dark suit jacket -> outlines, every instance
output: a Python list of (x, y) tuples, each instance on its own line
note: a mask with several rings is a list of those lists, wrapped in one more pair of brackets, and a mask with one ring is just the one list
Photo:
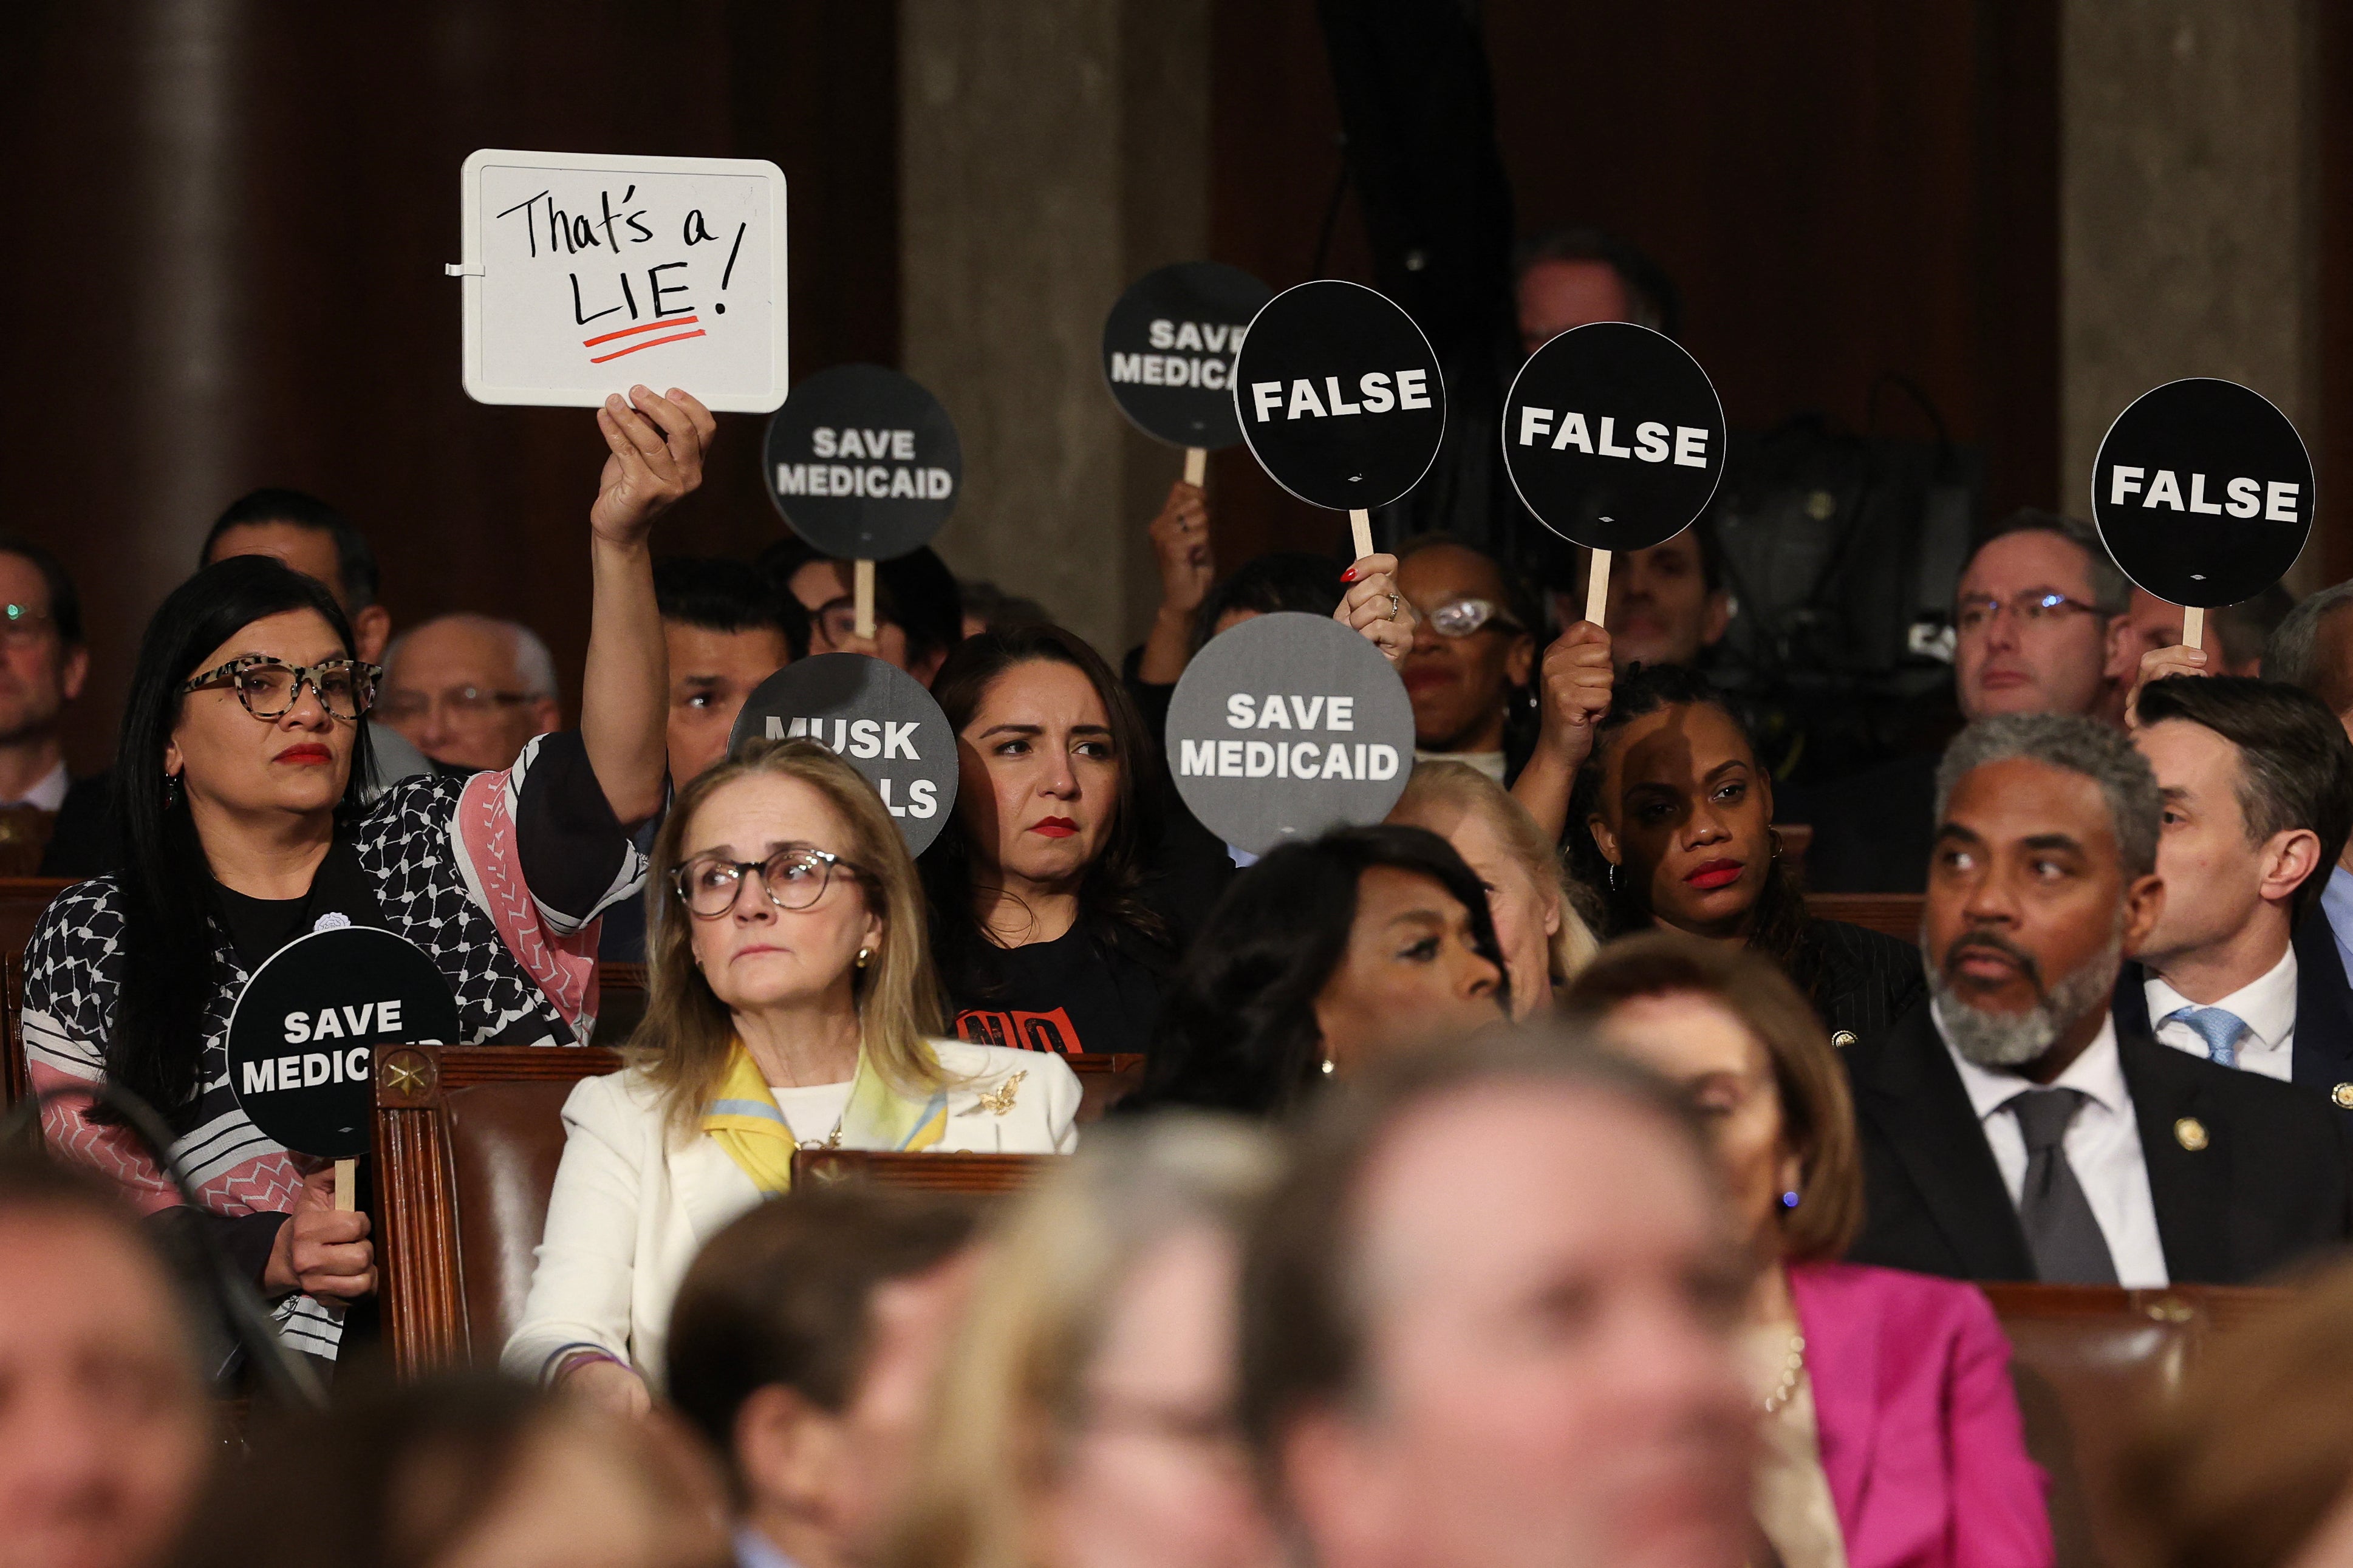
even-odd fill
[[(2292, 1081), (2327, 1096), (2345, 1112), (2353, 1115), (2353, 991), (2348, 988), (2342, 960), (2324, 912), (2316, 905), (2293, 935), (2298, 968), (2295, 1029), (2291, 1065)], [(2113, 1006), (2119, 1028), (2129, 1026), (2140, 1034), (2154, 1034), (2144, 988), (2147, 972), (2137, 963), (2127, 963), (2121, 973)]]
[(1921, 999), (1926, 984), (1922, 961), (1916, 946), (1877, 931), (1845, 922), (1810, 918), (1806, 933), (1820, 960), (1820, 978), (1811, 999), (1828, 1031), (1854, 1037), (1836, 1042), (1841, 1047), (1882, 1035)]
[(121, 861), (113, 816), (111, 771), (73, 781), (60, 809), (40, 867), (41, 876), (82, 880), (116, 869)]
[[(2259, 1075), (2226, 1069), (2167, 1047), (2119, 1022), (2117, 1041), (2124, 1078), (2132, 1099), (2168, 1277), (2175, 1283), (2244, 1283), (2353, 1236), (2353, 1163), (2343, 1122), (2310, 1091)], [(2015, 1208), (1958, 1074), (1923, 1002), (1887, 1033), (1841, 1052), (1853, 1088), (1865, 1173), (1867, 1221), (1850, 1260), (1977, 1280), (2032, 1280), (2035, 1273)], [(2195, 1118), (2205, 1134), (2202, 1149), (2186, 1148), (2177, 1127)]]

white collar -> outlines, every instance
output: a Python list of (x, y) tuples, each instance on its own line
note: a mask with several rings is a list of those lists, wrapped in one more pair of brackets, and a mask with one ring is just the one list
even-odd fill
[[(2048, 1086), (2076, 1089), (2114, 1114), (2129, 1115), (2131, 1100), (2123, 1075), (2112, 1015), (2104, 1013), (2100, 1031), (2092, 1043)], [(2023, 1090), (2039, 1087), (2014, 1071), (1982, 1067), (1968, 1059), (1953, 1047), (1936, 1003), (1931, 1002), (1932, 1019), (1959, 1074), (1980, 1123), (1990, 1119)]]
[(22, 798), (8, 805), (33, 807), (53, 814), (60, 809), (70, 789), (70, 777), (65, 762), (61, 759)]
[[(2294, 944), (2289, 943), (2278, 963), (2263, 975), (2212, 1005), (2239, 1016), (2262, 1046), (2274, 1046), (2293, 1033), (2296, 1023), (2298, 969)], [(2145, 982), (2145, 993), (2152, 1027), (2179, 1008), (2198, 1005), (2154, 973)]]

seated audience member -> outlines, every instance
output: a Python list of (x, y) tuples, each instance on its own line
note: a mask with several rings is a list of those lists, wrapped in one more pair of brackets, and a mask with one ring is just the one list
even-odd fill
[(2166, 900), (2156, 869), (2162, 802), (2147, 763), (2114, 726), (2074, 716), (2013, 714), (1977, 721), (1948, 748), (1938, 776), (1938, 826), (1921, 937), (1932, 998), (1889, 1032), (1845, 1050), (1864, 1151), (1867, 1219), (1852, 1259), (1966, 1279), (2126, 1285), (2246, 1282), (2348, 1236), (2348, 1174), (2344, 1137), (2325, 1100), (2306, 1089), (2214, 1065), (2118, 1026), (2110, 1005), (2125, 955), (2145, 944)]
[(470, 772), (509, 768), (529, 740), (561, 727), (554, 662), (542, 639), (521, 623), (463, 613), (435, 617), (394, 638), (387, 652), (377, 713), (384, 724), (400, 734), (433, 762)]
[(958, 742), (961, 773), (953, 820), (923, 859), (935, 953), (958, 1037), (984, 1044), (1074, 1053), (1145, 1052), (1153, 1037), (1168, 973), (1230, 874), (1230, 863), (1212, 847), (1172, 867), (1155, 803), (1161, 781), (1157, 752), (1122, 683), (1085, 641), (1057, 626), (986, 633), (960, 644), (934, 679), (934, 692)]
[[(2306, 597), (2285, 617), (2264, 649), (2263, 679), (2294, 686), (2319, 699), (2353, 737), (2353, 619), (2342, 613), (2353, 607), (2353, 582), (2324, 589)], [(2297, 934), (2299, 962), (2327, 972), (2320, 954), (2333, 951), (2340, 973), (2353, 983), (2353, 841), (2349, 841), (2327, 875), (2316, 910), (2305, 915)]]
[(914, 1470), (925, 1415), (972, 1279), (976, 1211), (965, 1202), (858, 1184), (818, 1186), (752, 1209), (722, 1229), (700, 1253), (681, 1287), (668, 1355), (667, 1390), (673, 1405), (726, 1460), (737, 1510), (736, 1568), (849, 1568), (876, 1562)]
[[(2046, 713), (2115, 718), (2125, 689), (2110, 674), (2110, 625), (2129, 609), (2129, 584), (2088, 523), (2050, 513), (2024, 510), (2005, 520), (1977, 550), (1963, 571), (1956, 594), (1955, 697), (1966, 720), (2011, 713)], [(1809, 823), (1815, 829), (1805, 864), (1807, 886), (1821, 892), (1916, 892), (1922, 890), (1934, 826), (1935, 754), (1905, 755), (1851, 778), (1810, 788), (1788, 802), (1782, 820)]]
[(1144, 1085), (1129, 1103), (1138, 1110), (1173, 1104), (1259, 1115), (1286, 1113), (1321, 1086), (1326, 1075), (1349, 1073), (1401, 1047), (1503, 1021), (1509, 1006), (1503, 963), (1481, 881), (1444, 839), (1420, 827), (1387, 826), (1335, 830), (1314, 840), (1283, 844), (1235, 879), (1188, 951), (1165, 1002)]
[(2235, 1323), (2193, 1364), (2178, 1393), (2149, 1406), (2116, 1467), (2114, 1517), (2134, 1549), (2128, 1560), (2146, 1568), (2340, 1568), (2353, 1561), (2353, 1268), (2340, 1266), (2303, 1284), (2294, 1295)]
[(64, 710), (80, 695), (90, 665), (75, 585), (58, 560), (46, 547), (16, 534), (0, 534), (0, 850), (12, 863), (5, 874), (80, 878), (96, 875), (111, 867), (107, 816), (111, 792), (104, 776), (75, 782), (69, 773), (60, 731)]
[(1607, 321), (1626, 321), (1646, 326), (1672, 337), (1679, 329), (1680, 304), (1677, 292), (1664, 269), (1624, 238), (1595, 226), (1582, 226), (1554, 230), (1520, 242), (1514, 258), (1515, 312), (1524, 352), (1531, 355), (1553, 337), (1575, 327)]
[[(2285, 588), (2277, 584), (2253, 598), (2207, 614), (2205, 640), (2212, 646), (2214, 663), (2202, 658), (2198, 662), (2212, 673), (2248, 677), (2259, 676), (2264, 647), (2296, 603)], [(2152, 652), (2174, 649), (2185, 654), (2208, 652), (2181, 647), (2185, 611), (2136, 585), (2130, 589), (2130, 609), (2112, 624), (2109, 664), (2105, 673), (2119, 698), (2133, 689), (2142, 660)], [(2109, 716), (2119, 723), (2124, 720), (2120, 705)]]
[(179, 1534), (209, 1467), (208, 1451), (217, 1443), (188, 1310), (169, 1264), (131, 1211), (96, 1178), (64, 1170), (26, 1152), (0, 1154), (0, 1563), (28, 1565), (73, 1564), (82, 1568), (152, 1568)]
[(405, 1384), (378, 1383), (317, 1413), (261, 1415), (246, 1473), (212, 1494), (174, 1568), (305, 1568), (327, 1560), (345, 1568), (722, 1568), (729, 1563), (722, 1487), (705, 1455), (670, 1425), (629, 1422), (512, 1382), (477, 1373), (444, 1373)]
[(1575, 977), (1597, 951), (1598, 942), (1570, 898), (1562, 862), (1524, 806), (1485, 774), (1459, 762), (1417, 763), (1405, 791), (1387, 820), (1394, 824), (1421, 827), (1445, 837), (1482, 883), (1509, 983), (1514, 1017), (1522, 1019), (1550, 1010), (1556, 989)]
[(640, 386), (635, 408), (615, 397), (597, 415), (607, 449), (607, 486), (588, 509), (595, 594), (580, 730), (535, 740), (509, 772), (407, 780), (364, 803), (375, 668), (357, 659), (348, 622), (323, 584), (265, 556), (236, 556), (203, 569), (166, 597), (143, 634), (118, 747), (123, 869), (69, 889), (44, 910), (26, 948), (22, 1020), (29, 1080), (37, 1091), (101, 1082), (146, 1101), (178, 1134), (172, 1158), (192, 1178), (200, 1214), (114, 1114), (64, 1093), (43, 1109), (51, 1146), (113, 1175), (142, 1212), (206, 1229), (272, 1301), (284, 1342), (315, 1356), (335, 1357), (346, 1320), (329, 1307), (374, 1294), (369, 1215), (332, 1209), (332, 1169), (267, 1139), (246, 1116), (226, 1064), (227, 1024), (249, 975), (287, 943), (326, 924), (376, 925), (420, 947), (451, 984), (464, 1044), (576, 1044), (589, 1024), (590, 927), (604, 908), (633, 894), (645, 867), (621, 824), (658, 810), (662, 795), (661, 651), (645, 541), (654, 517), (697, 487), (712, 416), (682, 392), (661, 397)]
[(1251, 1230), (1243, 1267), (1240, 1407), (1242, 1425), (1296, 1562), (1313, 1568), (1550, 1568), (1594, 1563), (1724, 1568), (1756, 1560), (1748, 1485), (1755, 1407), (1737, 1363), (1736, 1333), (1751, 1275), (1695, 1121), (1681, 1096), (1643, 1072), (1596, 1052), (1533, 1042), (1425, 1053), (1322, 1105)]
[(667, 752), (671, 783), (681, 788), (726, 754), (730, 733), (748, 694), (776, 671), (809, 654), (810, 623), (798, 601), (774, 589), (757, 570), (739, 562), (708, 558), (669, 558), (657, 563), (654, 574), (657, 598), (662, 618), (670, 682)]
[(2227, 677), (2159, 679), (2141, 690), (2134, 744), (2152, 767), (2165, 807), (2157, 860), (2166, 897), (2155, 927), (2124, 971), (2115, 1001), (2120, 1028), (2143, 1033), (2194, 1055), (2312, 1088), (2353, 1111), (2353, 998), (2325, 917), (2315, 919), (2328, 873), (2353, 826), (2353, 745), (2324, 703), (2292, 686)]
[(1054, 617), (1036, 600), (1010, 594), (991, 580), (957, 580), (964, 637), (969, 637), (988, 630), (1004, 630), (1054, 624)]
[(1750, 947), (1781, 965), (1842, 1046), (1884, 1033), (1923, 989), (1916, 955), (1897, 940), (1859, 926), (1811, 917), (1782, 857), (1779, 837), (1771, 826), (1774, 784), (1728, 702), (1699, 672), (1662, 665), (1630, 675), (1619, 689), (1579, 782), (1573, 813), (1585, 830), (1570, 838), (1571, 865), (1584, 883), (1603, 891), (1602, 938), (1655, 927)]
[[(1712, 532), (1704, 523), (1688, 528), (1660, 545), (1612, 554), (1605, 619), (1613, 666), (1621, 676), (1633, 665), (1677, 664), (1698, 668), (1728, 631), (1734, 608)], [(1583, 617), (1590, 552), (1548, 537), (1544, 542), (1554, 618), (1565, 626)]]
[[(1171, 694), (1193, 654), (1214, 637), (1260, 615), (1289, 612), (1329, 616), (1342, 602), (1349, 585), (1342, 580), (1343, 568), (1325, 557), (1302, 552), (1277, 552), (1256, 557), (1206, 590), (1190, 615), (1182, 617), (1181, 633), (1166, 630), (1157, 615), (1148, 642), (1128, 652), (1123, 675), (1152, 734), (1163, 734)], [(1168, 593), (1169, 560), (1163, 553), (1164, 596)]]
[(1653, 1070), (1687, 1093), (1709, 1135), (1756, 1268), (1746, 1315), (1750, 1385), (1764, 1416), (1755, 1499), (1759, 1525), (1785, 1563), (1845, 1563), (1851, 1568), (2052, 1564), (2054, 1555), (2041, 1471), (2027, 1456), (2020, 1411), (2008, 1373), (2009, 1345), (1984, 1296), (1966, 1284), (1839, 1261), (1863, 1218), (1863, 1181), (1852, 1104), (1840, 1058), (1808, 1006), (1779, 972), (1755, 955), (1653, 934), (1616, 942), (1577, 978), (1567, 1001), (1606, 1047)]
[(1278, 1568), (1283, 1556), (1256, 1497), (1234, 1419), (1235, 1341), (1241, 1229), (1273, 1171), (1273, 1151), (1244, 1130), (1205, 1121), (1168, 1118), (1112, 1128), (1026, 1195), (997, 1233), (938, 1390), (918, 1487), (892, 1562), (908, 1568)]
[(940, 665), (964, 635), (963, 607), (955, 578), (928, 545), (902, 557), (875, 563), (874, 637), (857, 637), (853, 563), (825, 557), (796, 535), (788, 535), (760, 552), (757, 567), (804, 607), (809, 618), (811, 653), (860, 652), (882, 658), (928, 686)]
[(1078, 1082), (1060, 1058), (935, 1037), (942, 1020), (916, 871), (897, 827), (871, 785), (847, 763), (818, 743), (801, 740), (750, 743), (685, 786), (665, 821), (649, 874), (665, 891), (649, 927), (647, 1006), (631, 1068), (581, 1081), (565, 1105), (565, 1141), (521, 1326), (505, 1347), (502, 1364), (516, 1375), (576, 1385), (610, 1409), (643, 1409), (647, 1377), (659, 1375), (672, 1300), (701, 1239), (765, 1198), (787, 1190), (797, 1147), (1066, 1153), (1074, 1145)]

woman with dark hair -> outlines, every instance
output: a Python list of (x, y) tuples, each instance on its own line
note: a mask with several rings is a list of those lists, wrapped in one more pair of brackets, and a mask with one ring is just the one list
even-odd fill
[(434, 959), (456, 993), (465, 1043), (577, 1044), (593, 1025), (596, 916), (636, 889), (645, 870), (623, 827), (662, 805), (666, 700), (662, 635), (645, 539), (653, 517), (698, 486), (712, 418), (691, 397), (637, 388), (634, 409), (615, 396), (597, 416), (611, 453), (589, 518), (594, 604), (579, 731), (537, 737), (504, 773), (408, 779), (363, 805), (376, 668), (356, 658), (351, 626), (327, 587), (267, 556), (235, 556), (204, 569), (167, 597), (146, 628), (123, 721), (115, 773), (125, 869), (69, 889), (44, 913), (26, 949), (23, 1026), (36, 1089), (106, 1080), (152, 1104), (178, 1136), (173, 1152), (204, 1205), (195, 1216), (129, 1127), (69, 1096), (47, 1104), (43, 1123), (50, 1142), (112, 1174), (142, 1212), (207, 1227), (274, 1302), (281, 1331), (293, 1348), (332, 1359), (343, 1320), (325, 1305), (371, 1295), (375, 1278), (366, 1215), (332, 1212), (332, 1174), (265, 1138), (245, 1117), (227, 1079), (224, 1041), (231, 1011), (249, 975), (288, 942), (319, 929), (370, 924), (408, 939)]
[(1384, 826), (1338, 830), (1277, 848), (1237, 878), (1193, 943), (1165, 1006), (1144, 1087), (1123, 1109), (1182, 1105), (1263, 1115), (1287, 1113), (1329, 1075), (1341, 1075), (1388, 1052), (1442, 1034), (1502, 1022), (1509, 1014), (1508, 988), (1482, 884), (1446, 840), (1422, 827)]
[(1704, 676), (1679, 665), (1638, 668), (1619, 680), (1609, 712), (1597, 726), (1593, 750), (1578, 774), (1570, 812), (1571, 869), (1604, 899), (1603, 939), (1656, 927), (1747, 946), (1776, 962), (1807, 997), (1841, 1047), (1887, 1026), (1921, 994), (1926, 983), (1918, 953), (1901, 941), (1852, 924), (1811, 918), (1780, 854), (1780, 839), (1772, 826), (1772, 781), (1741, 721)]
[(1031, 626), (988, 631), (963, 642), (942, 667), (933, 690), (958, 739), (961, 772), (954, 821), (922, 860), (934, 921), (934, 946), (959, 1037), (979, 1043), (1082, 1053), (1143, 1052), (1151, 1041), (1165, 984), (1188, 934), (1231, 874), (1217, 846), (1184, 854), (1164, 844), (1163, 777), (1156, 749), (1124, 687), (1086, 642), (1060, 626)]

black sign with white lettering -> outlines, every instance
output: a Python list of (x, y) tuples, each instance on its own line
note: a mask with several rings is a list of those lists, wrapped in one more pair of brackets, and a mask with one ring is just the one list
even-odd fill
[(1287, 838), (1314, 837), (1330, 828), (1381, 822), (1402, 794), (1413, 763), (1415, 726), (1410, 701), (1395, 669), (1367, 638), (1327, 616), (1278, 612), (1248, 619), (1215, 637), (1190, 661), (1172, 695), (1166, 731), (1166, 755), (1181, 795), (1197, 818), (1230, 845), (1261, 855)]
[(453, 1044), (460, 1039), (460, 1015), (450, 985), (428, 954), (404, 938), (374, 927), (348, 926), (314, 931), (290, 943), (256, 969), (235, 1005), (226, 1037), (230, 1087), (247, 1117), (262, 1134), (291, 1151), (322, 1159), (350, 1159), (369, 1152), (375, 1048), (392, 1044)]
[(2292, 422), (2263, 395), (2230, 381), (2194, 377), (2166, 384), (2145, 393), (2117, 416), (2100, 446), (2094, 466), (2092, 507), (2100, 535), (2116, 562), (2140, 588), (2174, 604), (2210, 609), (2239, 603), (2269, 588), (2284, 575), (2304, 548), (2315, 514), (2315, 474), (2309, 455)]
[(959, 773), (956, 739), (938, 704), (922, 684), (894, 666), (863, 654), (827, 654), (792, 663), (764, 680), (746, 699), (731, 735), (731, 750), (754, 738), (807, 738), (837, 752), (869, 780), (897, 823), (911, 854), (921, 855), (946, 824), (955, 800)]
[(769, 495), (796, 533), (827, 555), (841, 559), (892, 559), (928, 543), (953, 510), (961, 478), (961, 450), (955, 426), (939, 401), (918, 383), (898, 372), (869, 364), (849, 364), (823, 371), (797, 384), (769, 423), (764, 450)]
[(1638, 324), (1603, 321), (1571, 329), (1548, 341), (1525, 363), (1507, 395), (1502, 437), (1506, 469), (1525, 504), (1554, 532), (1588, 548), (1623, 552), (1650, 548), (1673, 537), (1699, 518), (1713, 498), (1725, 468), (1726, 432), (1721, 404), (1708, 377), (1692, 356), (1670, 337)]
[(1250, 449), (1262, 467), (1286, 490), (1313, 504), (1338, 510), (1362, 510), (1386, 504), (1412, 490), (1434, 460), (1445, 429), (1445, 392), (1435, 353), (1413, 319), (1382, 294), (1359, 284), (1326, 279), (1300, 284), (1274, 297), (1251, 321), (1233, 373), (1235, 414)]
[(1190, 261), (1161, 268), (1134, 283), (1119, 300), (1107, 317), (1103, 338), (1103, 368), (1112, 394), (1127, 417), (1147, 435), (1172, 445), (1217, 450), (1242, 439), (1236, 417), (1230, 374), (1250, 323), (1272, 295), (1265, 284), (1238, 268), (1218, 263)]

